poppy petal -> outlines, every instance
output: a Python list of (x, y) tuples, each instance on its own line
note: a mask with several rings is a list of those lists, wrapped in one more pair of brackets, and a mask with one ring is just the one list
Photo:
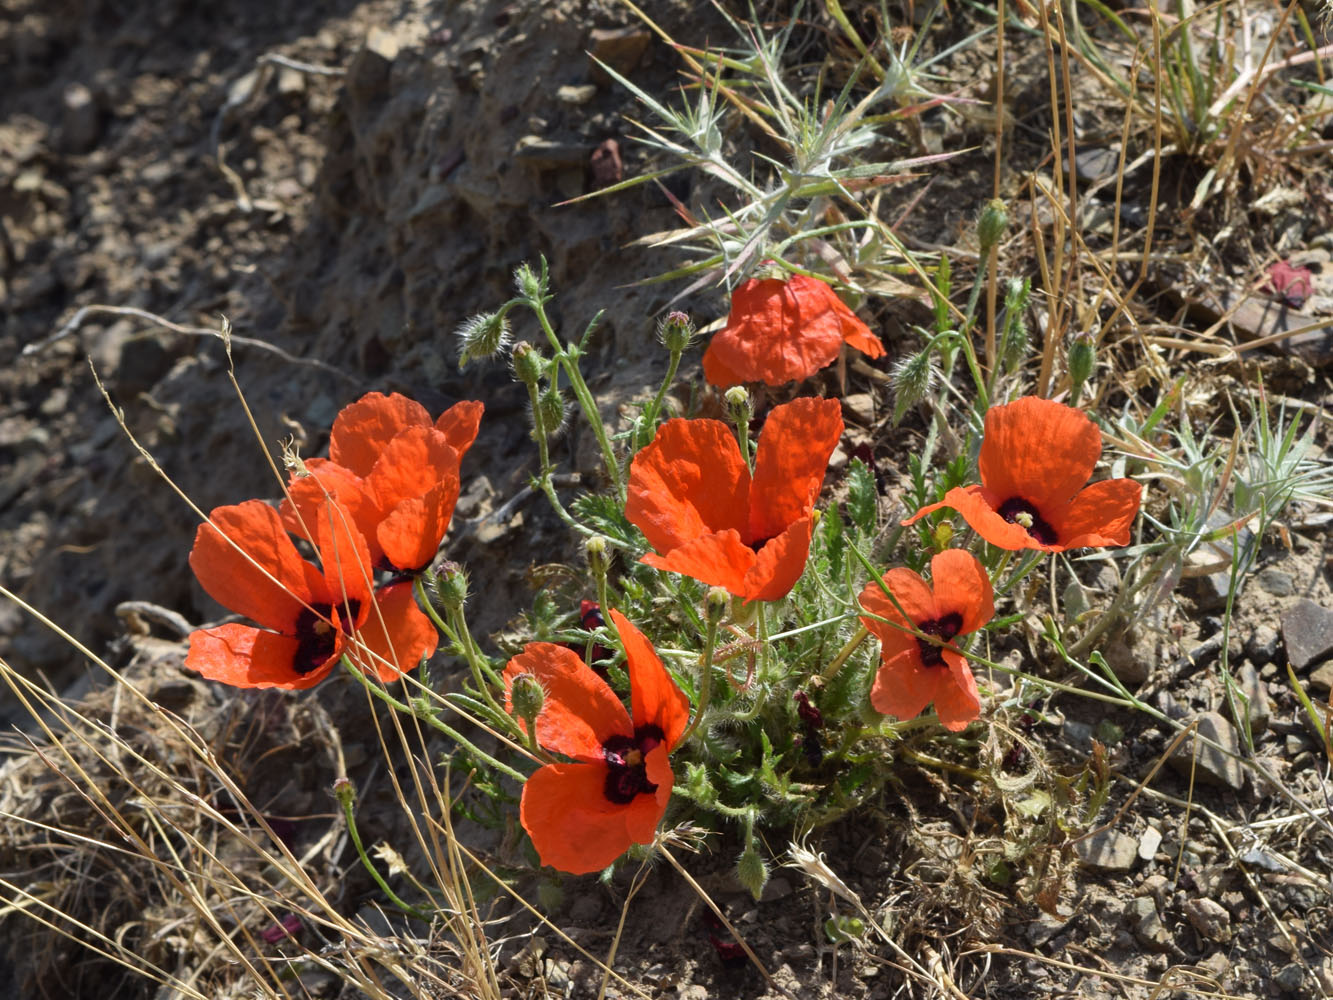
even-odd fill
[(652, 842), (667, 806), (674, 783), (674, 775), (669, 765), (667, 745), (659, 745), (645, 755), (645, 774), (648, 782), (657, 787), (653, 794), (639, 794), (625, 806), (624, 822), (630, 839), (635, 843), (647, 844)]
[(221, 605), (279, 632), (291, 633), (304, 607), (326, 592), (319, 570), (301, 557), (287, 532), (277, 511), (260, 501), (254, 500), (237, 505), (219, 507), (211, 512), (209, 522), (199, 526), (188, 563), (205, 591)]
[(706, 381), (711, 385), (724, 389), (743, 384), (748, 379), (744, 373), (730, 367), (722, 360), (720, 351), (714, 349), (716, 336), (706, 349), (702, 359), (702, 365)]
[(750, 475), (731, 429), (719, 420), (675, 418), (662, 424), (652, 442), (638, 452), (631, 463), (626, 518), (639, 527), (652, 546), (664, 554), (705, 534), (730, 528), (743, 533), (749, 506)]
[(435, 429), (444, 434), (447, 442), (458, 454), (460, 460), (473, 444), (478, 433), (481, 419), (484, 412), (484, 404), (480, 401), (460, 401), (445, 411), (435, 422)]
[(432, 423), (428, 413), (420, 404), (398, 393), (387, 395), (372, 391), (341, 410), (334, 422), (330, 438), (330, 459), (361, 477), (368, 476), (384, 448), (400, 433), (409, 427), (422, 426), (430, 427)]
[(366, 478), (366, 487), (382, 511), (388, 511), (405, 499), (419, 498), (447, 477), (458, 478), (460, 459), (458, 451), (451, 446), (445, 434), (430, 426), (408, 428), (400, 433), (384, 446), (370, 473)]
[(954, 612), (962, 617), (962, 625), (955, 634), (959, 635), (975, 632), (994, 617), (993, 589), (987, 571), (972, 554), (963, 549), (950, 549), (933, 556), (931, 563), (932, 585), (937, 619)]
[(648, 725), (655, 725), (663, 731), (667, 750), (673, 749), (688, 723), (690, 705), (687, 697), (672, 678), (647, 638), (616, 609), (610, 609), (610, 615), (625, 649), (631, 693), (631, 718), (636, 729)]
[(310, 459), (305, 462), (309, 475), (294, 477), (288, 485), (288, 497), (278, 506), (284, 524), (290, 533), (315, 542), (315, 521), (324, 504), (331, 500), (347, 511), (366, 540), (372, 565), (378, 564), (383, 554), (374, 535), (382, 515), (373, 499), (367, 492), (362, 479), (336, 463), (322, 459)]
[(1057, 508), (1062, 508), (1089, 480), (1102, 450), (1100, 430), (1082, 411), (1048, 399), (1024, 397), (1009, 404), (991, 408), (986, 414), (984, 435), (979, 457), (979, 472), (988, 496), (997, 506), (1012, 498), (1021, 498), (1036, 506), (1048, 519)]
[(923, 508), (901, 523), (908, 525), (937, 509), (948, 507), (957, 511), (971, 527), (987, 541), (1000, 548), (1009, 550), (1032, 549), (1047, 551), (1059, 551), (1063, 547), (1059, 545), (1047, 545), (1040, 542), (1019, 524), (1005, 520), (988, 501), (987, 492), (979, 485), (956, 487), (948, 491), (941, 502)]
[(842, 319), (842, 332), (844, 340), (848, 345), (863, 353), (870, 358), (879, 358), (886, 353), (883, 343), (858, 317), (839, 300), (839, 304), (848, 312)]
[(543, 707), (536, 720), (538, 744), (550, 750), (587, 762), (605, 762), (604, 743), (613, 736), (633, 736), (634, 730), (629, 715), (610, 687), (573, 650), (551, 643), (537, 642), (528, 644), (523, 651), (509, 661), (503, 674), (506, 686), (506, 710), (512, 712), (512, 682), (520, 673), (529, 673), (539, 681), (545, 692)]
[(374, 571), (367, 544), (355, 521), (346, 509), (335, 503), (327, 502), (314, 514), (314, 529), (316, 533), (316, 544), (323, 570), (325, 589), (324, 599), (340, 609), (347, 601), (354, 604), (352, 620), (343, 623), (348, 627), (360, 625), (368, 614)]
[(824, 282), (797, 275), (786, 281), (779, 279), (748, 279), (734, 290), (727, 325), (713, 339), (708, 349), (724, 370), (745, 375), (745, 381), (761, 381), (773, 387), (808, 377), (834, 361), (843, 342), (842, 320), (829, 304), (829, 298), (837, 300), (836, 293)]
[(1132, 479), (1123, 478), (1097, 482), (1086, 487), (1073, 500), (1055, 525), (1063, 547), (1070, 548), (1093, 546), (1122, 546), (1128, 544), (1132, 524), (1139, 511), (1141, 499), (1141, 485)]
[(754, 479), (750, 489), (749, 531), (751, 539), (756, 541), (771, 538), (808, 513), (818, 496), (830, 458), (844, 429), (840, 403), (834, 399), (802, 398), (773, 408), (761, 432), (756, 453)]
[(626, 812), (641, 800), (656, 808), (654, 796), (640, 795), (628, 806), (612, 802), (604, 796), (608, 769), (604, 763), (546, 764), (529, 777), (523, 788), (520, 806), (520, 819), (543, 864), (571, 874), (587, 874), (603, 870), (619, 857), (634, 841), (626, 825)]
[(740, 595), (748, 601), (759, 600), (771, 601), (780, 599), (789, 593), (804, 572), (813, 531), (813, 518), (805, 515), (762, 546), (756, 556), (753, 567), (747, 572)]
[(739, 532), (733, 529), (706, 534), (673, 548), (663, 557), (649, 551), (640, 561), (655, 568), (690, 576), (710, 586), (719, 586), (736, 596), (746, 596), (748, 592), (747, 575), (756, 562), (756, 554), (742, 542)]
[(934, 700), (935, 710), (942, 725), (952, 731), (960, 731), (980, 716), (980, 699), (974, 676), (964, 656), (946, 649), (941, 653), (947, 666), (948, 682), (940, 681)]
[(457, 474), (450, 474), (421, 498), (401, 501), (379, 524), (376, 530), (377, 541), (387, 561), (395, 568), (404, 572), (415, 572), (427, 566), (434, 558), (448, 529), (459, 494), (460, 484)]
[(215, 628), (194, 631), (190, 634), (185, 666), (212, 680), (243, 688), (264, 688), (273, 687), (294, 690), (312, 688), (328, 675), (342, 653), (341, 642), (336, 646), (334, 655), (305, 674), (298, 673), (293, 665), (300, 651), (300, 643), (297, 638), (238, 624), (227, 624)]
[(911, 719), (920, 714), (937, 695), (940, 677), (949, 678), (939, 667), (927, 667), (922, 663), (919, 650), (914, 647), (902, 651), (890, 658), (883, 660), (874, 680), (870, 695), (871, 704), (879, 714), (892, 715), (901, 720)]
[(377, 676), (384, 684), (396, 681), (403, 674), (416, 668), (421, 661), (435, 652), (438, 640), (438, 631), (416, 603), (414, 586), (410, 581), (385, 586), (377, 592), (364, 624), (356, 633), (357, 642), (352, 643), (349, 651), (352, 659), (363, 672)]
[(909, 619), (913, 623), (929, 622), (938, 618), (934, 594), (931, 588), (918, 574), (907, 568), (898, 567), (888, 570), (883, 576), (883, 581), (893, 596), (893, 601), (876, 582), (872, 581), (866, 585), (859, 597), (862, 608), (879, 618), (862, 617), (861, 621), (868, 630), (879, 638), (887, 650), (891, 647), (916, 649), (918, 640), (911, 632), (894, 626), (891, 622), (906, 625)]

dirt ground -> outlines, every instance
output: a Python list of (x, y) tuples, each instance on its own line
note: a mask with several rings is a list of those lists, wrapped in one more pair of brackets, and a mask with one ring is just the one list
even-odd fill
[[(676, 222), (669, 199), (652, 186), (570, 207), (555, 204), (592, 190), (607, 141), (615, 141), (627, 175), (653, 166), (630, 138), (634, 100), (591, 68), (594, 29), (628, 29), (601, 52), (650, 92), (667, 95), (678, 81), (676, 56), (611, 0), (291, 3), (224, 0), (214, 4), (8, 1), (0, 20), (0, 581), (95, 650), (111, 648), (136, 678), (209, 719), (276, 711), (284, 721), (246, 750), (260, 761), (304, 716), (277, 696), (182, 687), (180, 636), (154, 626), (174, 646), (136, 657), (117, 605), (151, 601), (197, 624), (219, 617), (187, 569), (196, 516), (130, 443), (96, 387), (89, 361), (130, 429), (183, 493), (204, 509), (274, 492), (273, 478), (228, 378), (221, 342), (202, 331), (232, 323), (236, 374), (267, 447), (286, 437), (315, 455), (338, 408), (370, 389), (407, 392), (435, 412), (460, 397), (487, 401), (449, 555), (473, 569), (477, 634), (497, 633), (532, 594), (532, 568), (568, 543), (536, 505), (476, 531), (536, 470), (520, 389), (502, 367), (458, 369), (452, 332), (468, 315), (506, 300), (513, 266), (543, 254), (551, 261), (555, 317), (570, 334), (603, 308), (591, 385), (609, 414), (655, 381), (664, 362), (651, 334), (674, 288), (630, 285), (680, 262), (628, 243)], [(1173, 996), (1190, 984), (1248, 998), (1333, 996), (1332, 839), (1290, 799), (1327, 804), (1329, 776), (1285, 674), (1291, 637), (1330, 634), (1328, 645), (1296, 665), (1302, 680), (1327, 695), (1333, 597), (1327, 516), (1303, 506), (1265, 547), (1229, 621), (1230, 670), (1267, 713), (1255, 726), (1255, 756), (1274, 783), (1214, 761), (1164, 770), (1120, 813), (1176, 735), (1147, 716), (1100, 713), (1089, 700), (1065, 699), (1032, 732), (1072, 774), (1104, 742), (1117, 781), (1091, 838), (1051, 838), (1043, 873), (1018, 888), (978, 861), (1005, 840), (1006, 808), (987, 794), (959, 793), (949, 773), (909, 768), (872, 809), (825, 832), (815, 847), (873, 911), (952, 974), (966, 997)], [(833, 946), (823, 931), (831, 897), (797, 870), (779, 869), (757, 904), (732, 881), (726, 843), (690, 864), (773, 977), (735, 959), (693, 892), (662, 866), (633, 901), (615, 967), (658, 997), (885, 997), (905, 995), (898, 957), (873, 939)], [(1257, 275), (1278, 253), (1311, 262), (1319, 281), (1304, 318), (1333, 314), (1333, 206), (1327, 174), (1295, 168), (1265, 190), (1301, 190), (1307, 200), (1185, 216), (1188, 166), (1166, 172), (1161, 247), (1181, 251), (1216, 241), (1211, 279), (1166, 264), (1148, 278), (1143, 296), (1164, 323), (1202, 330), (1228, 295), (1263, 301)], [(1156, 615), (1105, 649), (1110, 665), (1155, 708), (1235, 740), (1220, 680), (1225, 583), (1204, 572), (1184, 579)], [(921, 135), (894, 135), (897, 150), (975, 147), (944, 170), (901, 187), (905, 239), (967, 250), (973, 218), (990, 193), (993, 137), (984, 123), (927, 114)], [(1203, 425), (1227, 417), (1224, 392), (1244, 395), (1261, 375), (1269, 391), (1327, 408), (1333, 327), (1231, 362), (1191, 361), (1186, 386)], [(908, 299), (869, 310), (891, 353), (885, 364), (850, 370), (847, 421), (885, 476), (884, 517), (897, 514), (896, 457), (912, 447), (921, 422), (890, 428), (882, 376), (922, 307)], [(1010, 58), (1015, 126), (1005, 183), (1019, 229), (1032, 221), (1023, 178), (1045, 168), (1043, 50), (1016, 44)], [(76, 697), (99, 683), (66, 642), (9, 602), (0, 602), (0, 658)], [(600, 973), (557, 942), (536, 965), (500, 950), (516, 995), (596, 996)], [(627, 885), (571, 881), (553, 914), (573, 938), (596, 953), (607, 948)], [(656, 0), (643, 7), (677, 38), (696, 44), (729, 39), (719, 15), (687, 0)], [(946, 72), (968, 95), (986, 96), (992, 50), (981, 45), (955, 58)], [(344, 690), (314, 696), (339, 730), (364, 727), (365, 701)], [(293, 800), (291, 773), (254, 778), (292, 814), (328, 809), (317, 794)], [(12, 954), (14, 985), (45, 996), (63, 973)], [(591, 473), (596, 447), (576, 430), (561, 444), (567, 469)], [(815, 62), (831, 43), (816, 25), (796, 35), (795, 52)], [(1104, 150), (1116, 133), (1090, 106), (1082, 140)], [(375, 891), (359, 874), (347, 874), (342, 895), (352, 913)], [(945, 18), (932, 30), (937, 49), (965, 37), (970, 24)], [(718, 293), (677, 303), (707, 321), (725, 307)], [(1141, 209), (1148, 196), (1143, 174), (1131, 174), (1124, 203)], [(1230, 330), (1242, 341), (1273, 332), (1264, 315)], [(5, 727), (29, 725), (19, 704), (0, 697)], [(1024, 274), (1027, 243), (1016, 242), (1003, 265)], [(301, 780), (322, 788), (335, 776), (311, 762)], [(1006, 653), (1040, 660), (1035, 632)], [(347, 765), (363, 777), (373, 765), (353, 751)], [(116, 996), (153, 995), (128, 980)]]

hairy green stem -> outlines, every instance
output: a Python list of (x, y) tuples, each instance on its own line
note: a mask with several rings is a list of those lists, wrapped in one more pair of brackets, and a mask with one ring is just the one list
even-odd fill
[(702, 654), (702, 672), (695, 716), (678, 743), (684, 743), (698, 727), (709, 705), (711, 697), (714, 650), (719, 623), (710, 616), (707, 620), (704, 650)]
[(335, 791), (342, 804), (348, 832), (360, 859), (364, 867), (388, 899), (403, 912), (427, 924), (432, 923), (432, 917), (402, 900), (389, 886), (367, 855), (358, 831), (354, 814), (354, 795), (351, 791), (350, 784), (344, 777), (342, 786), (335, 786)]

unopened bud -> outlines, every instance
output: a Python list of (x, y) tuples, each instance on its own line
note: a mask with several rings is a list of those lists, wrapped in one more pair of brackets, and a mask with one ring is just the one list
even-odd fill
[(1071, 384), (1071, 393), (1076, 399), (1079, 392), (1094, 370), (1096, 360), (1092, 337), (1085, 333), (1075, 334), (1067, 352), (1067, 363)]
[(982, 211), (977, 224), (977, 236), (983, 258), (998, 243), (1007, 228), (1008, 218), (1006, 206), (1002, 200), (996, 198), (989, 201)]
[(535, 722), (543, 707), (545, 699), (545, 692), (539, 680), (530, 673), (523, 673), (516, 676), (511, 682), (510, 697), (513, 717), (523, 723), (525, 732), (530, 734), (535, 731)]
[(458, 563), (448, 562), (443, 565), (433, 581), (436, 595), (440, 603), (448, 610), (460, 610), (465, 603), (468, 595), (469, 582), (467, 574)]
[(891, 381), (895, 395), (893, 418), (894, 425), (898, 424), (909, 407), (916, 405), (927, 397), (935, 382), (935, 370), (932, 360), (932, 347), (927, 347), (916, 354), (895, 363), (891, 373)]
[(659, 324), (657, 334), (659, 341), (674, 355), (682, 353), (688, 348), (696, 333), (694, 325), (689, 316), (682, 311), (672, 311)]
[(590, 568), (596, 573), (603, 574), (607, 571), (609, 564), (609, 556), (607, 542), (604, 536), (594, 536), (587, 539), (584, 545), (585, 554), (588, 560)]
[(568, 410), (566, 402), (559, 389), (552, 385), (547, 388), (538, 398), (537, 404), (540, 409), (541, 426), (547, 435), (553, 437), (561, 433), (564, 429)]
[(459, 363), (460, 369), (473, 361), (489, 359), (507, 346), (509, 341), (509, 329), (507, 320), (502, 312), (475, 315), (463, 323), (458, 329), (456, 335), (461, 342)]
[(547, 367), (547, 363), (540, 350), (525, 342), (520, 342), (513, 347), (511, 354), (511, 364), (515, 377), (525, 385), (534, 386), (544, 377)]
[(544, 298), (545, 291), (541, 277), (526, 262), (519, 265), (514, 272), (514, 285), (519, 295), (524, 298), (535, 301), (539, 301)]
[(757, 902), (760, 898), (769, 876), (768, 866), (752, 843), (742, 854), (738, 860), (736, 874), (741, 885), (748, 890)]
[(733, 409), (749, 409), (749, 398), (747, 390), (742, 386), (738, 385), (730, 388), (724, 393), (724, 398), (728, 406)]
[(355, 787), (350, 779), (344, 776), (336, 779), (333, 785), (333, 792), (339, 803), (345, 807), (355, 801), (356, 795)]
[(713, 586), (709, 590), (706, 597), (706, 612), (708, 621), (717, 624), (725, 614), (731, 603), (731, 594), (722, 587)]

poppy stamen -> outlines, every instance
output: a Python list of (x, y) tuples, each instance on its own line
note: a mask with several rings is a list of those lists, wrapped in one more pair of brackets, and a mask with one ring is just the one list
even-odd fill
[(1044, 545), (1054, 545), (1058, 543), (1058, 534), (1052, 525), (1041, 516), (1035, 505), (1020, 497), (1014, 497), (1005, 501), (997, 508), (997, 512), (1005, 521), (1017, 524), (1024, 528), (1032, 538)]
[(637, 728), (634, 737), (619, 735), (608, 738), (602, 745), (608, 769), (603, 792), (608, 801), (621, 805), (627, 804), (640, 794), (656, 792), (658, 786), (648, 780), (646, 774), (646, 755), (666, 739), (661, 729), (653, 724)]
[[(960, 614), (954, 612), (940, 618), (917, 624), (917, 629), (926, 635), (935, 637), (947, 642), (956, 636), (963, 626), (963, 620)], [(942, 647), (923, 639), (917, 639), (923, 665), (930, 667), (945, 666), (942, 654)]]
[[(299, 645), (292, 664), (294, 671), (303, 676), (318, 668), (329, 660), (336, 647), (339, 630), (331, 623), (333, 608), (328, 604), (316, 604), (302, 610), (298, 616), (295, 632)], [(349, 598), (346, 607), (350, 620), (354, 621), (359, 613), (360, 602)]]

